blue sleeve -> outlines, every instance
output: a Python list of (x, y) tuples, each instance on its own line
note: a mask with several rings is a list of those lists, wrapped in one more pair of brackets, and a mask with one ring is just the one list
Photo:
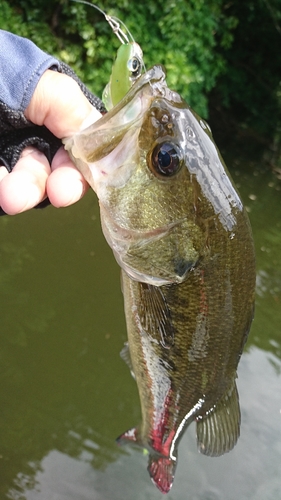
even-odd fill
[(18, 111), (24, 111), (28, 105), (34, 92), (36, 86), (40, 78), (45, 71), (51, 67), (59, 67), (59, 61), (41, 50), (31, 41), (0, 29), (0, 100), (11, 108)]

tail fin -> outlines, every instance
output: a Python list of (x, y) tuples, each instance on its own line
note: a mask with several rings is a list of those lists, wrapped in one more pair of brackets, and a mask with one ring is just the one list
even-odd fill
[(150, 456), (148, 467), (148, 471), (150, 475), (152, 481), (161, 492), (165, 494), (169, 492), (173, 484), (175, 474), (176, 466), (176, 460), (172, 460), (171, 458), (160, 456)]

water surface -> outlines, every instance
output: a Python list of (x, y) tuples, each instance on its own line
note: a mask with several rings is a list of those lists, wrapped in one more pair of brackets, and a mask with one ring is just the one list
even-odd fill
[[(96, 196), (91, 192), (75, 206), (59, 210), (50, 207), (44, 210), (36, 210), (14, 217), (1, 217), (0, 222), (0, 290), (1, 328), (0, 345), (0, 499), (25, 500), (155, 500), (163, 497), (151, 483), (146, 469), (147, 457), (139, 450), (117, 447), (114, 440), (117, 436), (140, 421), (140, 409), (136, 385), (119, 354), (126, 337), (119, 269), (101, 233)], [(246, 167), (237, 163), (231, 170), (248, 210), (252, 224), (257, 254), (257, 290), (256, 315), (247, 345), (239, 366), (238, 386), (242, 415), (241, 436), (234, 450), (220, 458), (205, 457), (197, 453), (194, 424), (189, 427), (179, 446), (179, 463), (173, 488), (165, 498), (173, 500), (279, 500), (281, 496), (281, 192), (281, 182), (272, 174), (253, 165)]]

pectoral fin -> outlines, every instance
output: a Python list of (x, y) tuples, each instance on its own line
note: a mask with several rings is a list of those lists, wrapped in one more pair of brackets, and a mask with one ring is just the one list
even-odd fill
[(219, 456), (231, 450), (235, 445), (238, 439), (240, 432), (240, 415), (239, 398), (235, 382), (232, 389), (232, 390), (226, 394), (209, 414), (201, 419), (197, 418), (197, 438), (198, 450), (205, 455), (214, 456)]
[(169, 307), (161, 287), (157, 287), (149, 284), (139, 283), (140, 301), (140, 320), (144, 329), (148, 334), (161, 343), (163, 347), (168, 349), (174, 345), (174, 328), (172, 323), (171, 314)]

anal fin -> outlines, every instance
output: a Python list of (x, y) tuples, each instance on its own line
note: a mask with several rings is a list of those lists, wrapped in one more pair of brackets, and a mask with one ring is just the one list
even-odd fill
[(199, 452), (209, 456), (219, 456), (229, 451), (235, 446), (240, 434), (240, 415), (239, 398), (235, 381), (233, 387), (233, 388), (221, 399), (213, 410), (209, 412), (209, 414), (200, 419), (197, 419), (197, 443)]

